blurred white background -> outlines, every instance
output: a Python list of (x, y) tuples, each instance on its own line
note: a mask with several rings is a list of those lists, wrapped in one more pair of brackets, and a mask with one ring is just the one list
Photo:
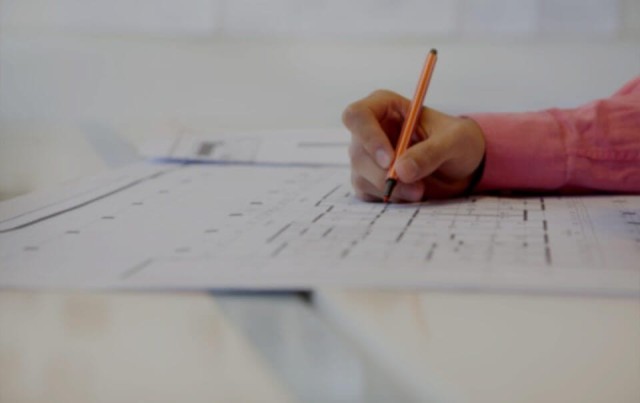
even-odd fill
[(105, 166), (86, 141), (85, 122), (105, 124), (136, 145), (153, 136), (168, 136), (182, 130), (215, 132), (259, 129), (339, 127), (341, 111), (347, 104), (377, 88), (389, 88), (410, 97), (424, 56), (430, 47), (438, 47), (440, 61), (426, 103), (447, 112), (505, 111), (576, 105), (593, 98), (605, 96), (640, 72), (640, 1), (633, 0), (322, 0), (0, 0), (0, 199), (101, 170)]

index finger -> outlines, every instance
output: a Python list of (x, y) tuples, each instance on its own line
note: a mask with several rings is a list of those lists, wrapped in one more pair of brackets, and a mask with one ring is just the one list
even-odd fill
[(389, 139), (395, 133), (386, 133), (381, 124), (384, 120), (397, 115), (400, 119), (409, 105), (409, 101), (401, 96), (390, 91), (378, 90), (367, 97), (348, 106), (343, 113), (342, 118), (343, 122), (352, 134), (352, 140), (359, 143), (381, 168), (385, 169), (389, 167), (392, 161), (394, 151)]

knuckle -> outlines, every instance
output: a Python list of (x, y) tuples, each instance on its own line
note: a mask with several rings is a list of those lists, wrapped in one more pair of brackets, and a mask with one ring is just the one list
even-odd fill
[(422, 149), (420, 153), (416, 155), (416, 163), (421, 167), (428, 165), (433, 162), (438, 161), (441, 157), (442, 151), (441, 146), (435, 139), (433, 140), (424, 142)]
[(413, 158), (413, 161), (417, 170), (417, 174), (423, 174), (426, 169), (427, 169), (429, 165), (428, 160), (429, 162), (429, 156), (430, 154), (428, 149), (424, 149), (425, 152), (417, 155)]
[(345, 126), (351, 127), (357, 122), (361, 119), (362, 113), (362, 107), (360, 102), (354, 102), (346, 107), (342, 114), (342, 121)]
[(395, 93), (389, 90), (383, 89), (377, 89), (370, 93), (369, 97), (374, 98), (386, 98), (390, 97), (395, 96)]
[(364, 129), (359, 137), (359, 144), (361, 145), (362, 151), (367, 153), (373, 156), (376, 150), (384, 145), (384, 138), (385, 134), (379, 128), (371, 126), (365, 130)]

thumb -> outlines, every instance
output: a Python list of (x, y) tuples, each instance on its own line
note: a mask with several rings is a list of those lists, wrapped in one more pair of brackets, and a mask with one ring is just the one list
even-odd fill
[(451, 145), (442, 139), (439, 139), (431, 137), (410, 147), (395, 163), (395, 168), (400, 181), (406, 183), (411, 183), (420, 180), (429, 176), (450, 158), (451, 150)]

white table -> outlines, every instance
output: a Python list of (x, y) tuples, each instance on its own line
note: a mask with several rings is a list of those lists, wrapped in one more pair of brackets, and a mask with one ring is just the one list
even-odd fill
[(265, 402), (292, 402), (291, 395), (244, 336), (224, 316), (210, 295), (195, 293), (170, 294), (104, 293), (99, 294), (52, 292), (0, 291), (0, 402), (7, 402), (192, 402), (239, 402), (254, 401), (258, 395)]
[(523, 295), (441, 292), (414, 292), (328, 291), (319, 293), (316, 298), (321, 311), (338, 323), (373, 354), (416, 385), (428, 380), (431, 385), (447, 393), (453, 401), (476, 402), (640, 402), (640, 299), (542, 295)]

